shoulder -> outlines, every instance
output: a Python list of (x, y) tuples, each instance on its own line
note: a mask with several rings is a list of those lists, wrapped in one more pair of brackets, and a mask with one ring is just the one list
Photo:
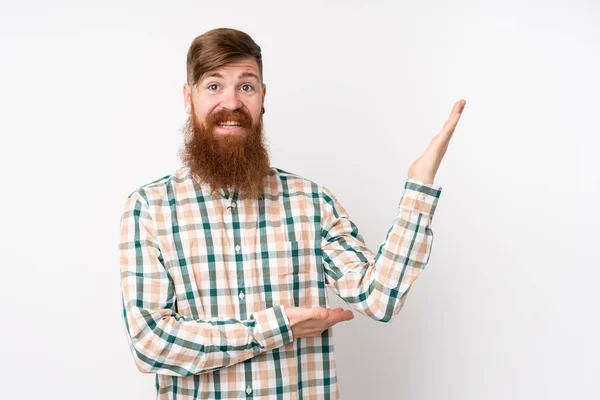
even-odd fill
[(271, 174), (275, 175), (282, 183), (284, 191), (287, 187), (287, 191), (296, 193), (303, 192), (311, 197), (316, 198), (325, 203), (333, 203), (338, 201), (337, 197), (334, 194), (327, 186), (318, 183), (312, 180), (295, 173), (281, 169), (282, 168), (272, 167)]
[(271, 167), (270, 174), (282, 183), (282, 185), (290, 190), (294, 188), (297, 190), (304, 189), (311, 192), (318, 193), (321, 191), (321, 185), (312, 180), (293, 172), (288, 171), (277, 167)]

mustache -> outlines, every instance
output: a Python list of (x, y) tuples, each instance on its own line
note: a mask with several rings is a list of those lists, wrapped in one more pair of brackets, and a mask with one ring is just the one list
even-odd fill
[(228, 121), (238, 123), (241, 127), (248, 128), (252, 126), (252, 118), (246, 111), (242, 109), (236, 110), (231, 110), (223, 109), (207, 117), (205, 122), (207, 127), (213, 127), (219, 124), (224, 123)]

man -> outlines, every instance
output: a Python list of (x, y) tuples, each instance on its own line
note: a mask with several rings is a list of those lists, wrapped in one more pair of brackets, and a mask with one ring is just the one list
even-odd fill
[(189, 118), (184, 130), (184, 145), (180, 154), (184, 165), (171, 174), (140, 187), (128, 196), (121, 220), (120, 258), (124, 320), (130, 347), (139, 371), (155, 374), (159, 399), (218, 399), (257, 398), (266, 399), (339, 398), (332, 337), (334, 324), (354, 318), (350, 310), (328, 308), (327, 286), (355, 310), (378, 321), (387, 322), (401, 310), (411, 286), (429, 259), (433, 236), (430, 225), (442, 187), (432, 183), (465, 104), (464, 99), (456, 103), (448, 121), (422, 156), (410, 166), (398, 213), (377, 254), (368, 249), (350, 216), (328, 188), (270, 165), (263, 138), (263, 118), (266, 87), (263, 82), (261, 48), (245, 33), (231, 29), (214, 29), (194, 39), (187, 55), (187, 82), (184, 86), (184, 101)]

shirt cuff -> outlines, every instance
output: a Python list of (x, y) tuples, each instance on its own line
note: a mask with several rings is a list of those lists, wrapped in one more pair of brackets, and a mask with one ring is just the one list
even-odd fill
[(442, 189), (441, 185), (431, 184), (426, 184), (420, 181), (411, 178), (407, 178), (404, 188), (405, 190), (398, 207), (399, 208), (407, 210), (412, 210), (432, 216), (434, 214)]
[(279, 305), (272, 308), (270, 308), (254, 313), (256, 321), (256, 328), (255, 339), (260, 343), (261, 347), (268, 351), (286, 344), (293, 341), (292, 330), (291, 325), (287, 316), (283, 305)]

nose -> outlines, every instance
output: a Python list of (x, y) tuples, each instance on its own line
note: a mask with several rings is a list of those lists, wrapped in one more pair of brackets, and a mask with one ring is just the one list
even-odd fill
[(236, 110), (242, 107), (242, 103), (239, 97), (238, 91), (236, 89), (232, 89), (227, 91), (224, 91), (223, 96), (221, 103), (222, 107), (229, 110)]

